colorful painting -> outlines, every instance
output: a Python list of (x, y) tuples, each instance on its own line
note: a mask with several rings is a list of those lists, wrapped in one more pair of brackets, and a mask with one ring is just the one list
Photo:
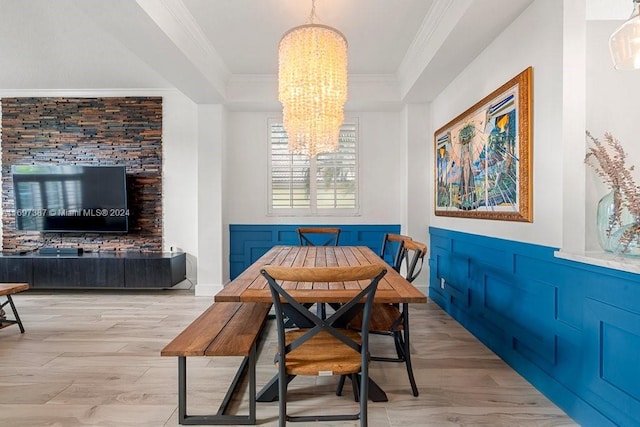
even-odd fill
[(435, 132), (435, 215), (532, 222), (531, 129), (531, 113), (532, 109), (531, 88), (532, 67), (529, 67), (459, 116)]

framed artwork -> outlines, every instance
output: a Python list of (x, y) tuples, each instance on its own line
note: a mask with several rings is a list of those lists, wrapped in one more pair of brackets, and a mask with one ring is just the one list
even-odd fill
[(435, 215), (450, 216), (515, 221), (532, 222), (532, 69), (529, 67), (434, 133), (435, 181)]

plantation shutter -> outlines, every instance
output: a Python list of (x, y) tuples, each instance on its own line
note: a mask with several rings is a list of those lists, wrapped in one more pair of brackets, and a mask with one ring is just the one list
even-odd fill
[(356, 127), (354, 123), (342, 125), (339, 137), (339, 150), (335, 153), (318, 154), (317, 159), (317, 209), (345, 208), (350, 209), (355, 209), (356, 205)]
[(271, 123), (271, 194), (272, 206), (274, 209), (291, 208), (310, 208), (310, 162), (307, 156), (290, 154), (288, 150), (288, 141), (284, 126), (280, 123)]
[(342, 125), (339, 137), (339, 152), (320, 154), (314, 158), (289, 153), (287, 135), (281, 122), (269, 121), (270, 137), (270, 166), (269, 170), (270, 212), (275, 213), (308, 215), (319, 214), (325, 215), (338, 214), (342, 215), (357, 214), (358, 201), (357, 196), (357, 121), (351, 121)]

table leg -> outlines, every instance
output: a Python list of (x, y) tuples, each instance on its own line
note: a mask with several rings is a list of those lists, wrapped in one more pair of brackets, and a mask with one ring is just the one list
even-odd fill
[[(275, 375), (261, 390), (258, 394), (256, 400), (259, 402), (273, 402), (278, 400), (279, 393), (278, 392), (278, 375)], [(296, 375), (287, 375), (287, 384), (291, 382)]]
[[(276, 374), (262, 389), (258, 394), (257, 399), (258, 402), (273, 402), (278, 400), (278, 377)], [(379, 385), (369, 377), (369, 388), (368, 395), (370, 400), (374, 402), (387, 402), (388, 398), (386, 394)], [(287, 378), (289, 384), (295, 377), (295, 375), (289, 375)]]
[[(369, 378), (368, 392), (368, 396), (371, 401), (376, 402), (387, 402), (388, 398), (386, 394), (382, 389), (373, 379)], [(360, 374), (357, 374), (358, 382), (360, 381)], [(350, 375), (345, 377), (351, 379)]]

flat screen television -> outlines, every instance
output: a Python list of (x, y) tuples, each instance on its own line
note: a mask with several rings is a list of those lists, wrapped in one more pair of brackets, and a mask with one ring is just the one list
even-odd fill
[(128, 216), (125, 166), (31, 165), (13, 165), (12, 173), (15, 202), (15, 222), (17, 230), (49, 232), (67, 232), (124, 233), (128, 232)]

